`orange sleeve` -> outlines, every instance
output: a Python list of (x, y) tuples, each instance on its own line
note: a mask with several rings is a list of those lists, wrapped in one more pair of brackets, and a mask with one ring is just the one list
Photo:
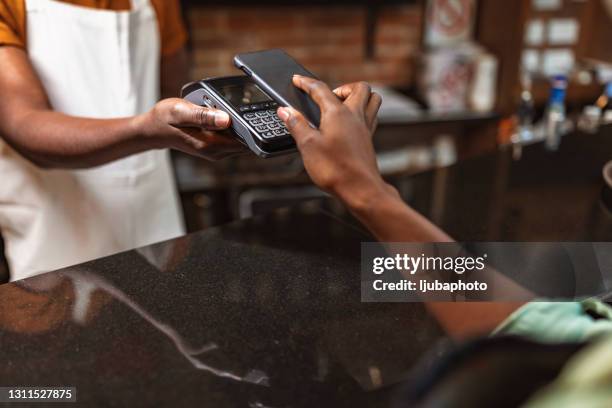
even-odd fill
[(187, 32), (182, 18), (179, 0), (155, 0), (154, 4), (157, 12), (161, 37), (161, 46), (162, 56), (167, 56), (176, 52), (186, 44), (187, 40)]
[(24, 0), (0, 0), (0, 46), (5, 45), (12, 45), (24, 48), (26, 35), (25, 30), (25, 15)]

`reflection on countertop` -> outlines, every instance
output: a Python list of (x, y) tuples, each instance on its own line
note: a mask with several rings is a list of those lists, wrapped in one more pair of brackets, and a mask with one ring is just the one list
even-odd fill
[[(249, 406), (258, 407), (311, 406), (372, 406), (377, 390), (398, 381), (425, 350), (442, 335), (436, 324), (428, 319), (421, 305), (360, 304), (358, 275), (359, 241), (370, 239), (361, 231), (321, 213), (318, 205), (307, 204), (303, 208), (285, 211), (216, 229), (0, 287), (0, 339), (4, 364), (0, 368), (0, 384), (72, 384), (78, 388), (78, 399), (82, 404), (111, 403), (133, 406)], [(414, 337), (414, 326), (422, 328)]]
[[(0, 385), (68, 385), (78, 387), (77, 400), (84, 405), (258, 407), (336, 407), (387, 406), (394, 393), (394, 384), (410, 378), (412, 367), (433, 347), (446, 344), (445, 335), (420, 304), (383, 304), (361, 303), (359, 274), (360, 242), (372, 239), (336, 201), (324, 198), (169, 241), (0, 287)], [(392, 178), (405, 199), (460, 240), (612, 241), (612, 214), (600, 199), (604, 184), (600, 169), (612, 155), (612, 130), (607, 128), (599, 134), (566, 136), (559, 152), (549, 153), (538, 145), (526, 147), (522, 161), (512, 161), (509, 150), (419, 175)]]

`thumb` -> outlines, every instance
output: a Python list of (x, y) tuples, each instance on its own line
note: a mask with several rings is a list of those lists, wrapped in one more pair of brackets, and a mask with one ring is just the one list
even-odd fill
[(286, 107), (280, 107), (277, 111), (278, 116), (284, 123), (298, 144), (307, 138), (310, 137), (315, 130), (311, 128), (307, 121), (301, 113), (292, 108)]
[(199, 106), (193, 106), (193, 110), (190, 118), (193, 123), (200, 126), (205, 129), (214, 130), (227, 129), (230, 125), (231, 121), (229, 115), (225, 112), (220, 110)]
[(176, 103), (170, 104), (170, 109), (173, 125), (181, 127), (187, 126), (198, 127), (210, 130), (216, 130), (228, 128), (231, 122), (229, 115), (227, 113), (220, 110), (199, 106), (183, 100), (177, 100)]

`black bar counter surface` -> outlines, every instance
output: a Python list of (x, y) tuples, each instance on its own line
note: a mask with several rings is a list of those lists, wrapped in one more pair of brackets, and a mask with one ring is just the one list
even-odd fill
[[(366, 407), (389, 406), (396, 384), (418, 375), (424, 355), (433, 356), (447, 342), (441, 329), (420, 303), (360, 303), (360, 243), (373, 239), (332, 199), (308, 203), (21, 281), (0, 286), (0, 386), (76, 386), (78, 402), (85, 406), (181, 406), (275, 408), (280, 407)], [(513, 161), (507, 150), (420, 175), (391, 180), (409, 203), (461, 241), (612, 241), (612, 214), (601, 198), (605, 183), (600, 173), (605, 162), (612, 158), (612, 128), (595, 135), (575, 134), (565, 137), (558, 152), (547, 152), (541, 144), (525, 147), (521, 161)]]

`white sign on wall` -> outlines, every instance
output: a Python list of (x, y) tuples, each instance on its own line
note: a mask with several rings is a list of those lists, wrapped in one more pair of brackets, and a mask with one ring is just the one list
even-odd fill
[(562, 6), (562, 0), (532, 0), (532, 5), (535, 10), (540, 11), (546, 11), (557, 10), (561, 8)]
[(555, 19), (551, 19), (548, 26), (548, 43), (554, 45), (572, 45), (577, 43), (579, 38), (579, 31), (580, 27), (578, 21), (573, 18), (559, 18)]

